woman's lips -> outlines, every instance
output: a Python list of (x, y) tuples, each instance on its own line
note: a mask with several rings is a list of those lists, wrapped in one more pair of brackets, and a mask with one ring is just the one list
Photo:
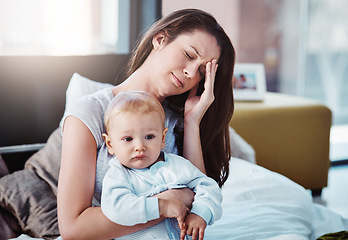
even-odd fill
[(179, 87), (183, 88), (184, 85), (182, 81), (172, 73), (173, 79), (174, 79), (174, 83)]

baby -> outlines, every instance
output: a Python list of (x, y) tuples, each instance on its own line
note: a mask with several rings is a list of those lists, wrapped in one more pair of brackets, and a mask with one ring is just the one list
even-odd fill
[[(109, 153), (115, 157), (110, 160), (110, 166), (104, 178), (102, 191), (101, 208), (106, 217), (117, 224), (129, 226), (147, 222), (165, 216), (165, 220), (149, 228), (125, 236), (119, 239), (187, 239), (189, 232), (195, 239), (199, 234), (199, 239), (203, 239), (205, 228), (221, 217), (222, 213), (221, 204), (222, 198), (221, 191), (216, 182), (202, 173), (189, 161), (177, 155), (161, 152), (165, 145), (165, 140), (167, 129), (165, 125), (165, 115), (162, 105), (152, 96), (144, 92), (119, 92), (110, 103), (105, 113), (104, 119), (106, 132), (103, 136)], [(166, 200), (158, 198), (154, 195), (169, 189), (186, 187), (194, 191), (195, 196), (191, 211), (186, 207), (182, 201), (174, 200)]]

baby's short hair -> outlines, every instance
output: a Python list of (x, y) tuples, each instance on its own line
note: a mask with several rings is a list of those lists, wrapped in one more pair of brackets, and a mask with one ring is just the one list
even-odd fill
[(104, 121), (106, 132), (108, 132), (110, 119), (118, 114), (126, 112), (139, 113), (148, 114), (146, 113), (156, 112), (161, 120), (164, 129), (165, 125), (165, 114), (162, 106), (160, 102), (156, 98), (149, 94), (143, 91), (128, 91), (126, 92), (121, 92), (116, 95), (109, 104), (105, 112), (104, 117)]

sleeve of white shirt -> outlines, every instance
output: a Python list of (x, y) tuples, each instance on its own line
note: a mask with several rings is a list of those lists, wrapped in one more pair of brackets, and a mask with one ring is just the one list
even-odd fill
[[(193, 202), (191, 212), (196, 214), (202, 217), (206, 221), (207, 225), (211, 225), (217, 220), (221, 218), (222, 214), (222, 209), (221, 205), (222, 199), (222, 195), (221, 190), (216, 182), (212, 179), (203, 174), (199, 174), (198, 176), (191, 181), (187, 186), (192, 189), (195, 193), (194, 201)], [(197, 169), (200, 173), (202, 172)]]
[[(204, 174), (189, 161), (180, 157), (182, 160), (176, 159), (173, 161), (177, 167), (181, 171), (177, 171), (178, 175), (180, 173), (182, 178), (188, 178), (186, 183), (187, 187), (194, 191), (195, 193), (194, 201), (193, 202), (191, 212), (201, 217), (206, 221), (207, 225), (211, 225), (217, 220), (221, 218), (222, 214), (222, 209), (221, 205), (222, 199), (222, 195), (221, 190), (215, 180), (209, 177)], [(185, 165), (185, 168), (182, 166)]]
[(132, 226), (141, 223), (145, 223), (151, 220), (159, 218), (158, 198), (154, 197), (137, 196), (132, 190), (132, 185), (129, 183), (127, 175), (125, 171), (128, 171), (115, 159), (110, 160), (110, 166), (104, 178), (103, 183), (101, 202), (101, 210), (108, 219), (118, 224), (126, 226)]

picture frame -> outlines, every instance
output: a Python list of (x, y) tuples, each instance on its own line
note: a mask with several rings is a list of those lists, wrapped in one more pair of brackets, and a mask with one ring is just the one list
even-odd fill
[(265, 72), (264, 65), (259, 63), (236, 63), (234, 70), (233, 83), (233, 87), (234, 99), (237, 101), (263, 101), (266, 91), (266, 87)]

